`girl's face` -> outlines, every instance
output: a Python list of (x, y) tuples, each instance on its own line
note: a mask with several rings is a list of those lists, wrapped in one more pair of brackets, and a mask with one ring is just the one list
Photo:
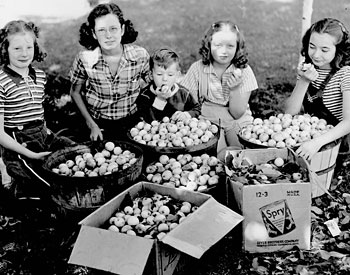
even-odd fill
[(10, 34), (8, 38), (9, 44), (8, 50), (9, 58), (9, 65), (13, 68), (22, 70), (27, 68), (31, 64), (34, 57), (34, 39), (33, 34), (27, 32), (22, 33), (18, 33), (11, 35)]
[(176, 63), (172, 63), (167, 69), (164, 68), (155, 64), (152, 72), (155, 85), (160, 88), (162, 85), (167, 85), (168, 87), (172, 87), (176, 81), (179, 74), (178, 66)]
[(211, 53), (213, 60), (214, 64), (229, 66), (231, 62), (235, 55), (237, 47), (237, 35), (228, 28), (227, 27), (213, 34), (211, 42)]
[(335, 57), (336, 51), (336, 38), (326, 33), (321, 33), (313, 32), (310, 37), (309, 45), (308, 49), (308, 53), (314, 65), (322, 69), (330, 69), (331, 65), (330, 64)]
[(107, 15), (100, 17), (95, 20), (94, 38), (97, 39), (102, 51), (109, 51), (120, 47), (122, 37), (124, 33), (124, 26), (121, 25), (117, 16), (113, 14), (107, 14)]

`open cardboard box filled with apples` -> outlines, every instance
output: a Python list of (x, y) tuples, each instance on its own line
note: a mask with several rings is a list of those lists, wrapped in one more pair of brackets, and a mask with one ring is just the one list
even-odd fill
[(297, 156), (290, 148), (269, 148), (264, 149), (229, 150), (226, 154), (225, 167), (227, 176), (229, 205), (243, 215), (243, 248), (247, 251), (255, 253), (271, 252), (292, 249), (295, 245), (301, 249), (310, 249), (311, 225), (311, 185), (313, 184), (308, 163), (303, 159)]
[(162, 155), (154, 162), (148, 164), (144, 170), (143, 175), (146, 181), (170, 187), (207, 193), (213, 196), (216, 200), (225, 205), (227, 204), (226, 185), (226, 176), (224, 166), (224, 162), (221, 161), (215, 156), (204, 153), (199, 155), (181, 154), (172, 157), (167, 155)]
[(81, 228), (68, 262), (110, 272), (114, 274), (146, 274), (169, 275), (173, 273), (180, 259), (185, 255), (198, 259), (212, 246), (222, 238), (243, 220), (242, 216), (216, 201), (212, 196), (198, 192), (178, 189), (145, 182), (139, 182), (118, 195), (95, 211), (80, 222)]

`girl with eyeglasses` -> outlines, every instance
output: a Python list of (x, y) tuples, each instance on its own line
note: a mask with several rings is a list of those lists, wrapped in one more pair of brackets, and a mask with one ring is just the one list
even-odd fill
[(47, 56), (38, 42), (39, 28), (32, 23), (19, 20), (7, 23), (4, 28), (0, 29), (0, 68), (0, 143), (2, 151), (1, 156), (6, 166), (7, 172), (13, 180), (9, 187), (17, 198), (39, 198), (49, 194), (46, 181), (40, 176), (44, 159), (52, 151), (74, 144), (70, 139), (56, 136), (45, 126), (43, 102), (46, 77), (45, 72), (32, 66), (33, 61), (41, 62)]
[(87, 124), (91, 140), (103, 139), (110, 140), (123, 140), (127, 138), (126, 133), (128, 128), (137, 122), (136, 112), (137, 108), (135, 102), (141, 88), (149, 82), (149, 54), (145, 49), (132, 43), (136, 40), (138, 34), (135, 30), (130, 20), (125, 20), (122, 12), (116, 4), (111, 3), (97, 5), (89, 14), (86, 22), (80, 26), (80, 44), (86, 48), (77, 55), (70, 72), (71, 88), (71, 94)]
[(335, 126), (324, 134), (302, 144), (295, 152), (309, 160), (319, 151), (322, 146), (334, 141), (350, 133), (350, 42), (349, 33), (342, 22), (336, 19), (330, 18), (325, 18), (314, 23), (306, 32), (302, 40), (302, 48), (301, 53), (305, 59), (297, 68), (297, 82), (291, 95), (286, 101), (285, 108), (285, 112), (293, 115), (302, 112), (307, 113), (326, 120), (328, 124)]
[(248, 63), (244, 37), (242, 33), (235, 24), (230, 21), (218, 21), (211, 25), (206, 32), (202, 40), (202, 45), (199, 51), (202, 59), (192, 64), (181, 83), (201, 104), (201, 116), (221, 126), (225, 137), (218, 145), (218, 151), (222, 151), (227, 145), (233, 149), (242, 149), (237, 134), (243, 126), (252, 121), (252, 118), (248, 102), (252, 91), (258, 88), (256, 79), (252, 70)]

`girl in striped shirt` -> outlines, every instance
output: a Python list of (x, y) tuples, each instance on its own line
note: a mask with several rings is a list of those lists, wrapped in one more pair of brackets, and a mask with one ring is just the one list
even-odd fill
[(306, 32), (302, 40), (302, 50), (301, 52), (305, 59), (298, 67), (298, 79), (295, 87), (291, 95), (286, 101), (285, 112), (293, 115), (302, 111), (326, 120), (328, 124), (336, 126), (326, 133), (301, 145), (296, 152), (307, 159), (310, 160), (314, 154), (318, 152), (322, 146), (350, 134), (350, 44), (349, 33), (341, 21), (331, 18), (324, 18), (311, 26)]
[(6, 166), (7, 172), (13, 179), (10, 188), (16, 197), (33, 197), (44, 196), (48, 189), (44, 187), (46, 182), (37, 172), (41, 170), (44, 158), (53, 151), (74, 143), (65, 137), (58, 137), (49, 131), (46, 127), (44, 120), (43, 100), (46, 77), (43, 71), (31, 66), (32, 61), (43, 61), (47, 54), (42, 50), (38, 43), (39, 30), (32, 22), (10, 21), (0, 32), (0, 72), (0, 134), (1, 156)]
[(258, 88), (256, 79), (251, 68), (247, 63), (247, 54), (243, 35), (236, 25), (229, 21), (218, 21), (210, 26), (202, 40), (202, 45), (199, 51), (202, 59), (192, 64), (181, 83), (201, 104), (201, 116), (221, 126), (225, 135), (225, 140), (220, 139), (218, 147), (218, 152), (227, 145), (234, 149), (241, 149), (241, 145), (238, 139), (237, 134), (244, 125), (252, 121), (252, 118), (248, 103), (252, 91)]

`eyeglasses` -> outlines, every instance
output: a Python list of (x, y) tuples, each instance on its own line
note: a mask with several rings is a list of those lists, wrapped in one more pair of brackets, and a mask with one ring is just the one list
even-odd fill
[(108, 28), (101, 28), (96, 30), (96, 34), (100, 36), (104, 36), (107, 34), (107, 30), (110, 34), (114, 35), (117, 34), (118, 30), (119, 32), (119, 28), (115, 26), (113, 26)]

